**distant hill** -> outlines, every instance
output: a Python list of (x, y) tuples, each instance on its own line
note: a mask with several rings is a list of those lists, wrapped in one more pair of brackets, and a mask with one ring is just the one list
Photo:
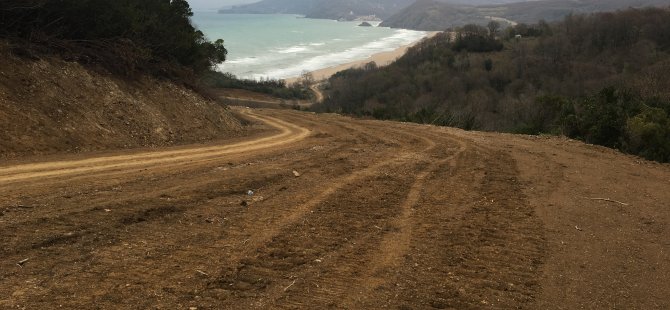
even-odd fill
[(415, 0), (343, 0), (339, 1), (321, 0), (264, 0), (259, 2), (246, 5), (236, 6), (230, 9), (223, 9), (218, 12), (225, 14), (297, 14), (304, 15), (309, 18), (338, 19), (353, 20), (360, 16), (375, 15), (382, 19), (389, 17), (411, 4)]
[(507, 29), (497, 38), (490, 37), (485, 26), (468, 26), (461, 30), (468, 35), (454, 37), (444, 32), (417, 44), (394, 63), (381, 67), (372, 64), (339, 72), (330, 78), (325, 88), (325, 100), (314, 107), (314, 111), (333, 112), (361, 116), (490, 131), (502, 131), (532, 134), (554, 133), (621, 150), (659, 161), (670, 162), (670, 28), (670, 8), (624, 9), (616, 12), (566, 16), (562, 22), (518, 25)]
[(315, 8), (317, 1), (313, 0), (264, 0), (259, 2), (244, 5), (234, 6), (233, 7), (219, 10), (219, 13), (226, 14), (304, 14), (311, 11)]
[(506, 20), (519, 23), (534, 23), (540, 20), (553, 21), (559, 20), (570, 14), (592, 13), (596, 12), (613, 11), (621, 9), (647, 7), (653, 6), (660, 7), (670, 6), (670, 0), (552, 0), (519, 2), (511, 3), (505, 0), (475, 1), (451, 0), (420, 0), (405, 8), (396, 14), (386, 19), (381, 26), (421, 30), (443, 30), (451, 27), (460, 26), (471, 23), (480, 24), (488, 23), (492, 18), (499, 20)]
[(451, 27), (460, 26), (465, 24), (474, 23), (481, 24), (489, 21), (480, 14), (476, 7), (439, 2), (435, 0), (420, 0), (396, 14), (384, 20), (381, 26), (387, 27), (420, 30), (444, 30)]
[(630, 8), (655, 7), (666, 7), (670, 6), (670, 0), (563, 0), (545, 0), (547, 1), (525, 2), (521, 2), (500, 6), (483, 6), (479, 8), (483, 15), (490, 15), (502, 17), (521, 23), (534, 23), (540, 20), (553, 21), (557, 21), (570, 14), (577, 14), (613, 11)]
[(514, 3), (523, 2), (530, 2), (543, 1), (541, 0), (436, 0), (439, 2), (456, 5), (478, 6), (489, 5), (498, 5)]

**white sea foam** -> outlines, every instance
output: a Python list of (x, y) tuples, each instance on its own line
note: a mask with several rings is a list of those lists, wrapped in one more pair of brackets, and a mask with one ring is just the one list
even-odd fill
[(252, 64), (260, 62), (258, 61), (260, 60), (256, 57), (244, 57), (242, 58), (234, 59), (230, 59), (225, 62), (228, 64), (241, 64), (239, 65), (246, 64)]
[(310, 50), (307, 46), (303, 45), (295, 45), (297, 46), (293, 46), (286, 48), (277, 50), (278, 53), (284, 54), (297, 53), (306, 52)]
[(400, 46), (414, 42), (425, 34), (421, 32), (398, 30), (380, 27), (357, 27), (361, 22), (345, 22), (300, 18), (290, 15), (221, 15), (214, 12), (196, 12), (194, 20), (208, 37), (225, 39), (229, 54), (226, 62), (218, 66), (219, 71), (230, 72), (242, 78), (257, 78), (261, 77), (282, 78), (298, 76), (304, 71), (311, 71), (334, 66), (366, 58), (376, 53), (392, 50)]
[(362, 46), (347, 49), (342, 51), (324, 54), (308, 58), (297, 64), (280, 68), (274, 68), (262, 73), (254, 74), (253, 77), (257, 79), (262, 77), (281, 78), (297, 77), (306, 71), (313, 71), (348, 63), (358, 60), (367, 58), (378, 53), (391, 51), (397, 48), (417, 41), (426, 36), (426, 32), (407, 30), (397, 30), (392, 35), (366, 44)]

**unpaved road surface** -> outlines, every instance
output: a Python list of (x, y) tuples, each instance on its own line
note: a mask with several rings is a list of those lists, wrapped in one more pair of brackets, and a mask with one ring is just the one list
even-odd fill
[(315, 101), (316, 102), (318, 103), (323, 101), (324, 100), (324, 96), (320, 88), (322, 84), (323, 83), (316, 83), (312, 85), (311, 84), (310, 88), (316, 96)]
[(149, 151), (64, 156), (57, 158), (29, 158), (0, 165), (0, 309), (55, 309), (243, 309), (294, 308), (511, 309), (670, 309), (670, 167), (566, 139), (465, 132), (454, 129), (388, 122), (356, 120), (334, 115), (317, 115), (285, 110), (239, 110), (252, 123), (249, 137), (210, 144)]

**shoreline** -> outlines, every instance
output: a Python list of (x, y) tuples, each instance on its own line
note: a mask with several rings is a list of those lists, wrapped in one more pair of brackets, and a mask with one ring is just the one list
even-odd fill
[[(374, 62), (380, 67), (385, 66), (393, 62), (405, 54), (408, 49), (425, 40), (433, 37), (440, 32), (438, 31), (429, 32), (426, 36), (413, 43), (401, 46), (391, 51), (382, 52), (374, 54), (366, 58), (335, 66), (320, 69), (307, 72), (312, 75), (315, 81), (321, 81), (326, 80), (336, 73), (348, 69), (361, 67), (367, 63)], [(293, 77), (282, 79), (289, 85), (300, 81), (301, 77)]]

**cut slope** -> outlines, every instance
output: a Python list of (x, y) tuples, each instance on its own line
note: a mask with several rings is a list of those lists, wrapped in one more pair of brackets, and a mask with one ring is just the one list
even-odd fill
[(0, 157), (14, 157), (29, 154), (51, 154), (55, 153), (173, 145), (214, 139), (235, 134), (242, 126), (225, 107), (205, 99), (193, 92), (169, 82), (146, 78), (133, 82), (129, 82), (89, 70), (79, 64), (48, 57), (38, 60), (29, 60), (15, 57), (6, 46), (0, 46)]

